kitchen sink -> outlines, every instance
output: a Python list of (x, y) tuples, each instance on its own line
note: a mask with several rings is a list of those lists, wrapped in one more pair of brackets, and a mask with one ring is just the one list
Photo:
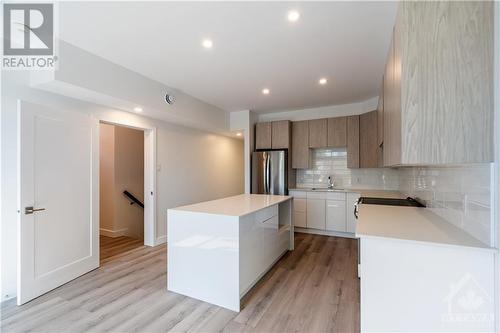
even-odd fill
[(313, 188), (310, 190), (314, 191), (325, 192), (330, 192), (343, 191), (346, 189), (340, 188)]

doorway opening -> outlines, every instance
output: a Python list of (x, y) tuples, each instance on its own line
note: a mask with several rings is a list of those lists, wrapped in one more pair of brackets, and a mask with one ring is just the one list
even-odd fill
[(145, 215), (144, 209), (145, 189), (145, 162), (145, 152), (144, 148), (145, 136), (144, 130), (138, 129), (101, 122), (99, 126), (99, 175), (99, 218), (100, 222), (99, 229), (100, 261), (102, 262), (113, 256), (135, 249), (144, 245)]

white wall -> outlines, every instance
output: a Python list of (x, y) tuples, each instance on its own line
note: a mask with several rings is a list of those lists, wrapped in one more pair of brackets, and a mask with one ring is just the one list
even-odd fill
[(114, 195), (116, 199), (115, 204), (116, 227), (120, 230), (124, 230), (125, 235), (139, 240), (144, 239), (144, 209), (137, 205), (130, 205), (130, 200), (123, 195), (123, 191), (127, 190), (142, 202), (144, 202), (144, 131), (120, 126), (115, 126), (114, 130), (115, 136), (114, 152), (115, 164), (114, 168), (115, 174), (115, 190)]
[[(495, 56), (494, 65), (495, 72), (494, 79), (494, 92), (495, 123), (494, 130), (495, 167), (493, 187), (494, 205), (494, 217), (495, 247), (500, 249), (500, 3), (496, 1), (494, 5), (495, 15), (494, 37), (495, 35), (494, 52)], [(495, 269), (496, 275), (495, 279), (496, 283), (496, 296), (495, 300), (497, 309), (496, 316), (496, 331), (500, 333), (500, 254), (496, 253), (496, 265)]]
[(100, 210), (99, 219), (99, 225), (101, 230), (107, 230), (111, 232), (118, 230), (115, 224), (115, 198), (114, 194), (115, 182), (115, 176), (114, 172), (115, 168), (114, 147), (115, 139), (114, 126), (107, 124), (100, 124), (99, 129), (100, 133), (99, 144), (99, 203)]
[[(58, 70), (53, 72), (49, 71), (41, 71), (35, 72), (31, 79), (31, 84), (41, 89), (92, 103), (126, 111), (131, 111), (137, 106), (141, 107), (145, 116), (213, 132), (220, 132), (228, 129), (228, 116), (225, 111), (197, 99), (173, 88), (139, 74), (86, 51), (64, 41), (58, 41)], [(169, 105), (163, 100), (166, 93), (173, 94), (176, 99), (174, 105)]]
[(230, 131), (241, 131), (243, 135), (244, 139), (244, 145), (245, 157), (244, 161), (245, 177), (245, 193), (251, 193), (251, 157), (254, 150), (255, 135), (254, 126), (256, 122), (256, 115), (254, 112), (247, 110), (241, 110), (243, 111), (230, 112)]
[(492, 190), (493, 170), (492, 164), (471, 164), (473, 165), (450, 167), (417, 167), (400, 169), (401, 174), (400, 183), (400, 191), (409, 196), (416, 197), (426, 202), (427, 208), (450, 223), (462, 229), (487, 245), (494, 246), (493, 207), (494, 207)]
[(127, 236), (140, 240), (144, 239), (144, 209), (137, 205), (130, 205), (130, 200), (123, 195), (123, 191), (127, 190), (144, 203), (144, 131), (125, 127), (102, 123), (99, 127), (100, 135), (100, 173), (99, 177), (100, 185), (99, 189), (100, 197), (100, 231), (101, 235), (112, 237)]
[(16, 98), (58, 109), (90, 113), (94, 114), (98, 119), (110, 122), (116, 121), (138, 127), (157, 127), (157, 164), (160, 169), (157, 173), (157, 242), (164, 241), (166, 228), (166, 210), (171, 207), (189, 203), (243, 193), (244, 189), (243, 141), (157, 120), (138, 115), (109, 108), (30, 88), (25, 83), (29, 80), (25, 72), (4, 72), (2, 79), (1, 123), (2, 129), (2, 150), (1, 154), (2, 174), (2, 184), (1, 193), (2, 203), (1, 220), (2, 218), (1, 231), (2, 260), (1, 265), (2, 299), (15, 296), (16, 284), (16, 253), (17, 187), (16, 183), (17, 171), (16, 154), (17, 150), (16, 129), (17, 125), (16, 110)]
[(258, 121), (260, 122), (264, 121), (285, 120), (297, 121), (315, 119), (344, 116), (362, 114), (371, 111), (376, 110), (378, 102), (378, 97), (375, 97), (362, 102), (342, 105), (336, 105), (314, 108), (268, 113), (262, 113), (258, 114)]

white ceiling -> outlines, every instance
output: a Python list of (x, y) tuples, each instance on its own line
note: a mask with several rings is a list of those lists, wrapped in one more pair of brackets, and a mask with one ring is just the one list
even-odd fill
[[(247, 109), (263, 112), (297, 109), (362, 101), (378, 95), (397, 5), (396, 2), (150, 2), (60, 2), (59, 26), (60, 38), (79, 47), (228, 111)], [(298, 10), (301, 16), (298, 22), (290, 24), (285, 17), (290, 9)], [(215, 47), (209, 50), (200, 47), (203, 38), (212, 38)], [(317, 81), (321, 76), (329, 79), (327, 86), (320, 86)], [(263, 87), (269, 87), (272, 93), (265, 97), (261, 92)]]

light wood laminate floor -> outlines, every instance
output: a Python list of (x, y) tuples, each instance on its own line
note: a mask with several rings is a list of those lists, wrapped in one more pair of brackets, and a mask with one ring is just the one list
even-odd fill
[(187, 297), (166, 290), (166, 250), (164, 245), (152, 248), (143, 246), (101, 260), (101, 267), (20, 307), (15, 306), (15, 299), (2, 304), (1, 332), (168, 332), (293, 332), (359, 332), (359, 283), (356, 276), (357, 262), (357, 246), (355, 240), (342, 238), (303, 234), (295, 234), (296, 249), (284, 256), (244, 298), (242, 311), (237, 313)]
[(111, 257), (113, 257), (121, 253), (126, 252), (139, 247), (142, 247), (144, 243), (142, 239), (140, 240), (132, 238), (126, 236), (116, 237), (109, 237), (100, 235), (100, 256), (101, 264), (106, 260)]

